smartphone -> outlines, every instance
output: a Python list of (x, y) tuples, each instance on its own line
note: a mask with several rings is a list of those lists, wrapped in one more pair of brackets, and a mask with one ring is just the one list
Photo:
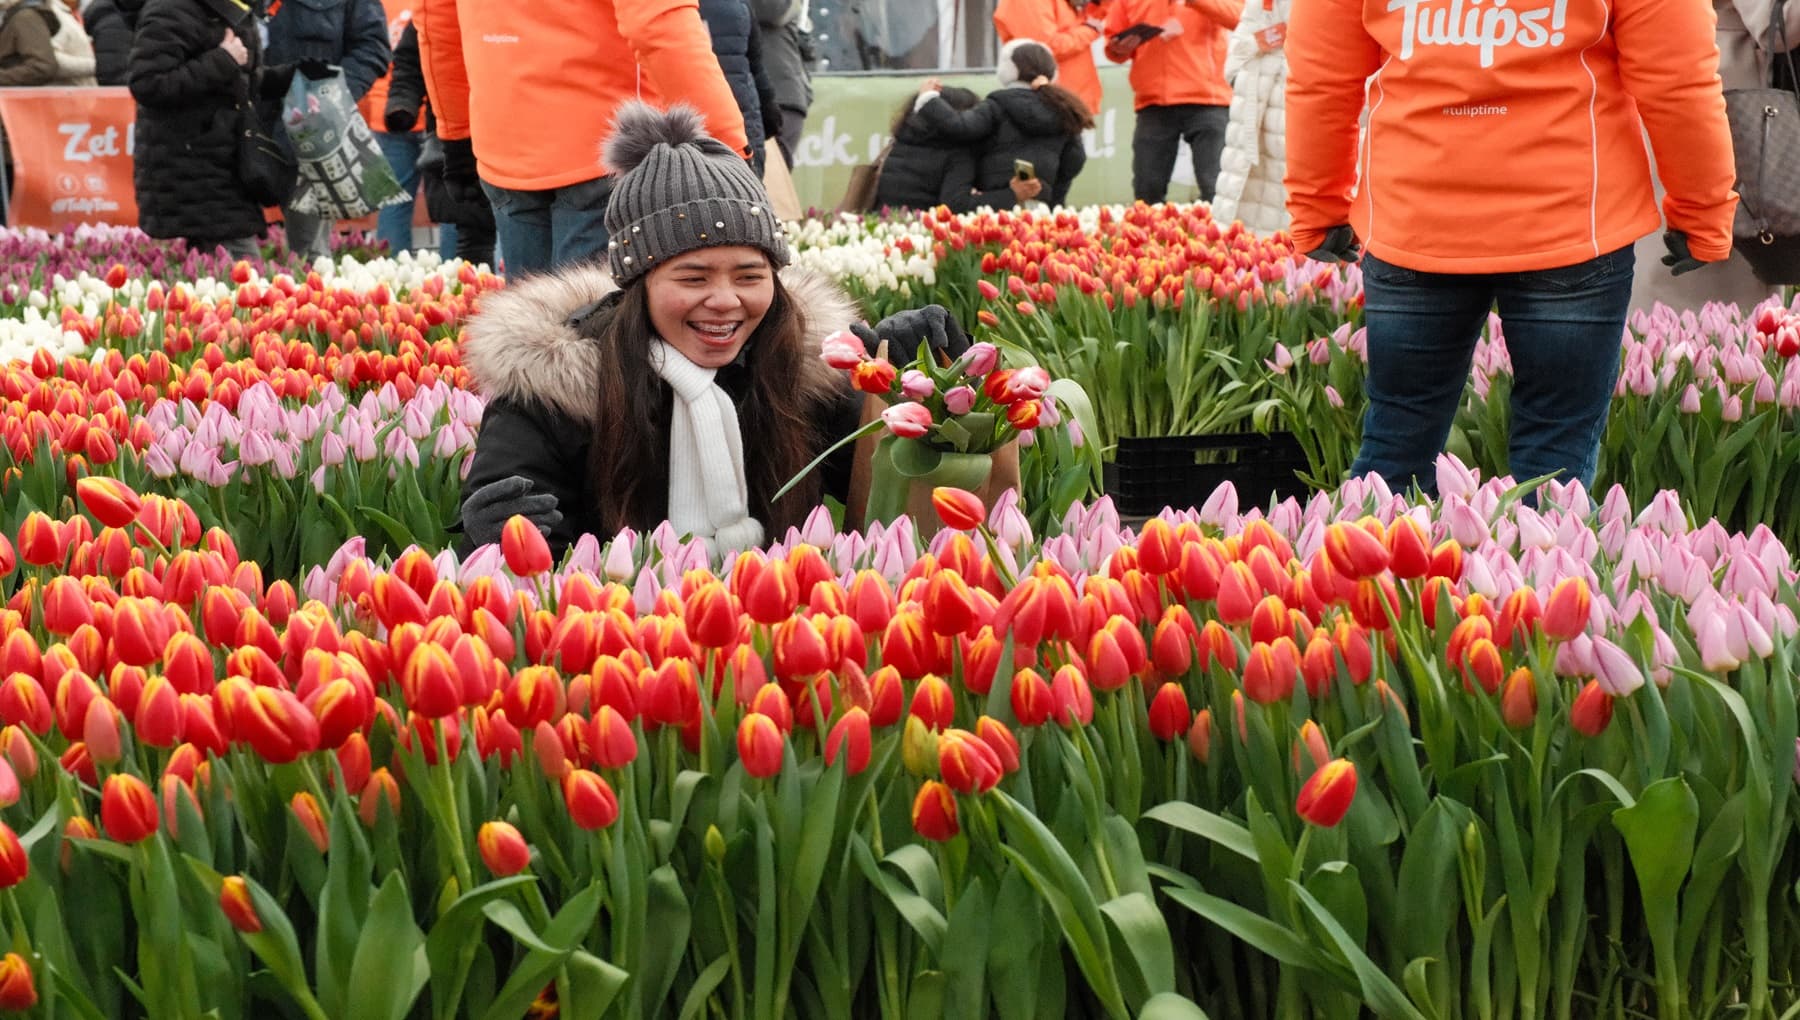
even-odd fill
[(1140, 44), (1161, 35), (1163, 31), (1160, 26), (1143, 23), (1138, 23), (1112, 36), (1110, 41), (1116, 46), (1126, 46)]
[(1033, 163), (1029, 161), (1016, 159), (1014, 165), (1016, 179), (1025, 180), (1036, 180), (1036, 171)]

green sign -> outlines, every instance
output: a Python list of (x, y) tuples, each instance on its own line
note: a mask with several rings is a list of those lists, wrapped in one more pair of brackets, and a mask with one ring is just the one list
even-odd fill
[[(807, 116), (805, 132), (796, 152), (793, 176), (801, 207), (831, 210), (840, 202), (854, 166), (873, 161), (887, 143), (896, 114), (930, 74), (892, 74), (820, 75), (814, 78), (815, 101)], [(1071, 205), (1131, 202), (1133, 195), (1131, 183), (1131, 141), (1134, 124), (1133, 97), (1125, 67), (1107, 65), (1100, 68), (1104, 96), (1094, 129), (1086, 134), (1088, 161), (1072, 186), (1069, 199)], [(1186, 147), (1177, 160), (1169, 198), (1173, 201), (1190, 201), (1197, 197)], [(992, 74), (938, 74), (945, 84), (963, 86), (982, 94), (1000, 86)]]

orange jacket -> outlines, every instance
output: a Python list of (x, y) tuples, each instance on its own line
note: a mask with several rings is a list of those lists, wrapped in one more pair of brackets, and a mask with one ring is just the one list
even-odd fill
[(1043, 43), (1050, 48), (1058, 63), (1057, 84), (1078, 96), (1088, 107), (1091, 113), (1098, 114), (1103, 92), (1092, 52), (1092, 44), (1102, 34), (1087, 23), (1088, 14), (1075, 12), (1067, 0), (1000, 0), (992, 18), (1002, 45), (1018, 38), (1032, 39)]
[[(1719, 77), (1712, 6), (1695, 0), (1607, 0), (1575, 4), (1554, 0), (1515, 0), (1506, 8), (1460, 0), (1294, 0), (1286, 45), (1287, 193), (1296, 247), (1311, 251), (1333, 225), (1349, 223), (1376, 256), (1413, 270), (1458, 273), (1514, 272), (1571, 265), (1630, 244), (1659, 227), (1644, 142), (1647, 131), (1667, 194), (1663, 206), (1671, 229), (1685, 231), (1695, 257), (1712, 262), (1727, 257), (1736, 202), (1732, 148)], [(1367, 124), (1358, 153), (1366, 90)]]
[(717, 62), (695, 0), (421, 0), (415, 16), (421, 47), (421, 61), (440, 136), (449, 140), (472, 138), (481, 178), (497, 186), (517, 190), (550, 190), (603, 176), (599, 155), (619, 103), (638, 97), (659, 105), (684, 102), (703, 113), (708, 132), (735, 150), (748, 151), (742, 116)]
[[(390, 62), (389, 71), (377, 80), (358, 105), (359, 110), (372, 130), (385, 133), (385, 111), (393, 69)], [(407, 26), (411, 23), (418, 0), (382, 0), (387, 20), (390, 49), (397, 49)], [(424, 124), (423, 105), (416, 111), (415, 130), (423, 130)]]
[[(1121, 0), (1112, 6), (1106, 25), (1108, 58), (1116, 63), (1131, 62), (1130, 80), (1135, 94), (1135, 108), (1187, 104), (1229, 106), (1232, 94), (1223, 77), (1229, 31), (1235, 27), (1243, 11), (1243, 0)], [(1109, 40), (1125, 29), (1140, 23), (1160, 26), (1175, 17), (1183, 28), (1178, 36), (1161, 35), (1130, 51), (1118, 49)]]

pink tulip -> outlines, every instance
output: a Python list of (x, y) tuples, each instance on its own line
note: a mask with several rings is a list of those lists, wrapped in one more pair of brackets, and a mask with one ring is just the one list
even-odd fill
[(900, 382), (902, 394), (911, 400), (918, 401), (923, 400), (932, 395), (936, 390), (935, 385), (929, 376), (922, 372), (915, 369), (910, 369), (902, 374)]
[(890, 432), (898, 438), (918, 438), (924, 436), (930, 429), (933, 423), (930, 411), (921, 404), (908, 402), (891, 406), (882, 412), (882, 419)]
[(821, 357), (830, 367), (841, 370), (850, 370), (867, 359), (867, 352), (863, 341), (847, 330), (840, 330), (825, 337), (821, 343)]
[(964, 355), (962, 360), (963, 372), (970, 377), (985, 377), (997, 367), (999, 362), (999, 351), (995, 345), (986, 341), (973, 344)]
[(1041, 397), (1048, 388), (1051, 381), (1049, 374), (1045, 369), (1037, 366), (1030, 366), (1013, 372), (1007, 382), (1007, 390), (1009, 395), (1018, 400), (1033, 400)]
[(1595, 637), (1591, 639), (1594, 674), (1602, 688), (1615, 697), (1628, 696), (1644, 684), (1644, 676), (1637, 664), (1626, 651), (1604, 637)]
[(1700, 392), (1697, 387), (1690, 383), (1684, 389), (1679, 405), (1681, 412), (1688, 414), (1699, 414), (1702, 408)]
[(977, 395), (975, 390), (968, 386), (964, 385), (955, 387), (945, 392), (944, 397), (945, 406), (948, 413), (959, 416), (968, 413), (972, 408), (976, 400)]

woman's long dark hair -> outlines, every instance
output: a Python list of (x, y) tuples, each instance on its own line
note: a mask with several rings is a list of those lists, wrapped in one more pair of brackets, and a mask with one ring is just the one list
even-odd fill
[[(649, 350), (656, 333), (649, 314), (646, 276), (626, 286), (598, 339), (597, 408), (589, 455), (591, 491), (605, 535), (627, 527), (648, 530), (667, 518), (669, 424), (672, 393), (651, 365)], [(778, 276), (774, 276), (774, 299), (744, 348), (750, 387), (738, 404), (750, 512), (772, 536), (800, 523), (823, 496), (818, 471), (812, 472), (775, 504), (769, 499), (823, 449), (806, 388), (795, 384), (808, 373), (805, 322)]]
[[(1093, 114), (1079, 97), (1063, 87), (1053, 84), (1046, 84), (1035, 89), (1062, 122), (1067, 133), (1072, 135), (1094, 126)], [(1028, 43), (1015, 47), (1009, 56), (1018, 71), (1018, 81), (1028, 85), (1037, 78), (1054, 79), (1057, 73), (1057, 65), (1053, 54), (1046, 46), (1036, 43)]]

